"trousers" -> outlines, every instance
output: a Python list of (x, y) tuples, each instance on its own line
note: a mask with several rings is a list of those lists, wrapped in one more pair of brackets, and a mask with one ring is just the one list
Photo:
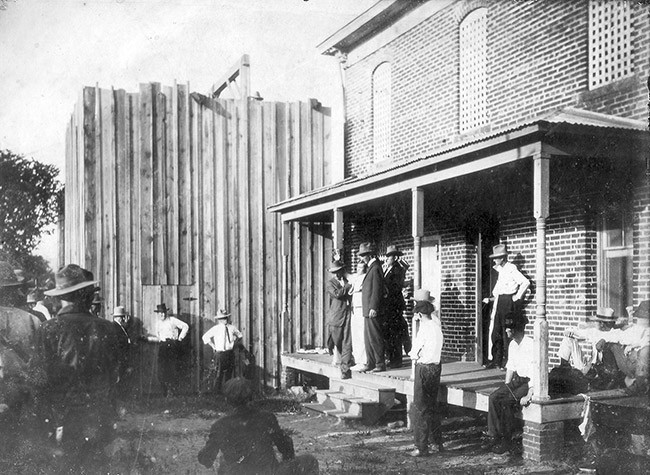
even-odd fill
[(438, 393), (440, 384), (441, 370), (441, 364), (422, 364), (416, 363), (415, 368), (414, 391), (414, 399), (411, 409), (411, 424), (413, 428), (415, 446), (422, 451), (427, 450), (430, 439), (435, 444), (442, 444), (441, 421), (440, 413), (438, 409)]

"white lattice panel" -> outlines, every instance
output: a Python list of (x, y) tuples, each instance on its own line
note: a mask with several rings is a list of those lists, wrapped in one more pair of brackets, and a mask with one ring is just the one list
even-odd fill
[(391, 72), (389, 63), (381, 63), (375, 70), (372, 77), (373, 107), (372, 111), (373, 115), (373, 134), (374, 156), (375, 161), (380, 161), (390, 159), (391, 128), (390, 130), (391, 110)]
[(479, 8), (468, 14), (460, 25), (460, 96), (459, 125), (461, 132), (479, 127), (487, 123), (486, 97), (487, 83), (486, 73), (487, 59), (487, 8)]
[(619, 80), (631, 74), (630, 8), (628, 1), (598, 0), (590, 1), (589, 22), (589, 85), (591, 89)]

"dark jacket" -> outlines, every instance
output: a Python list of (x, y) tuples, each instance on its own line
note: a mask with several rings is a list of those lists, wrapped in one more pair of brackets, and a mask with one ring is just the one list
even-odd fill
[(211, 428), (209, 437), (204, 448), (199, 452), (198, 457), (199, 462), (208, 468), (212, 466), (219, 452), (223, 453), (223, 461), (219, 467), (219, 474), (268, 474), (273, 473), (279, 463), (275, 456), (274, 445), (278, 449), (284, 460), (293, 459), (295, 454), (292, 440), (280, 427), (275, 415), (249, 406), (243, 406), (235, 409), (233, 413), (217, 420)]
[(362, 298), (363, 316), (368, 318), (370, 309), (376, 310), (381, 315), (385, 291), (385, 288), (381, 261), (377, 259), (369, 267), (369, 268), (362, 285)]
[(405, 306), (404, 298), (402, 293), (406, 272), (403, 266), (399, 262), (395, 262), (384, 276), (384, 278), (387, 294), (385, 303), (387, 310), (392, 310), (400, 312), (404, 310)]
[(327, 292), (330, 298), (330, 303), (328, 313), (328, 325), (340, 327), (345, 325), (350, 312), (351, 296), (349, 293), (352, 284), (346, 283), (342, 286), (337, 278), (333, 277), (327, 282), (326, 287)]

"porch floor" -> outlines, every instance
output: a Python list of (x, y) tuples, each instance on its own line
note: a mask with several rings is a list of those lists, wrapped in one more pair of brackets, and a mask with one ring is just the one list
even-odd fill
[[(449, 404), (487, 412), (489, 395), (504, 381), (505, 372), (498, 369), (486, 369), (476, 362), (443, 361), (439, 400)], [(584, 401), (582, 396), (555, 397), (523, 409), (523, 418), (540, 422), (549, 422), (555, 420), (575, 419), (580, 417)], [(411, 378), (411, 360), (405, 355), (403, 367), (396, 369), (389, 369), (381, 373), (364, 373), (352, 372), (352, 379), (395, 388), (396, 393), (406, 395), (408, 400), (412, 400), (414, 384)], [(282, 365), (300, 371), (319, 375), (335, 379), (340, 379), (339, 367), (331, 366), (332, 357), (326, 354), (310, 353), (282, 354)], [(595, 400), (610, 400), (626, 397), (622, 389), (590, 392), (588, 396)]]

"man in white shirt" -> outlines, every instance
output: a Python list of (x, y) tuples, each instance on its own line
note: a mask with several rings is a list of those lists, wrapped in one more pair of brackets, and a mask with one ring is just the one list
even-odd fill
[(185, 337), (189, 330), (188, 324), (170, 315), (165, 303), (157, 305), (155, 312), (159, 317), (156, 326), (156, 336), (148, 336), (148, 341), (161, 343), (158, 350), (158, 377), (162, 392), (165, 397), (169, 394), (169, 389), (176, 381), (177, 366), (180, 354), (180, 343)]
[(241, 332), (233, 325), (228, 323), (229, 316), (231, 315), (221, 308), (215, 317), (216, 325), (209, 329), (202, 337), (203, 343), (210, 346), (213, 351), (213, 356), (207, 378), (208, 391), (213, 391), (220, 392), (222, 384), (234, 377), (235, 361), (234, 348), (236, 344), (240, 342), (243, 336)]
[(506, 368), (505, 382), (489, 396), (488, 415), (488, 435), (490, 439), (484, 446), (499, 454), (504, 453), (512, 448), (512, 435), (514, 431), (516, 422), (515, 414), (521, 407), (529, 404), (533, 395), (533, 383), (531, 379), (535, 376), (533, 340), (524, 334), (525, 325), (510, 319), (505, 323), (507, 336), (512, 339), (509, 346), (509, 356)]
[(493, 247), (493, 252), (489, 257), (496, 263), (493, 267), (498, 273), (497, 281), (492, 291), (493, 297), (493, 305), (491, 315), (489, 341), (492, 359), (486, 367), (491, 368), (498, 367), (504, 370), (504, 365), (507, 360), (507, 341), (504, 324), (506, 320), (511, 319), (516, 323), (526, 323), (522, 314), (521, 306), (523, 297), (530, 284), (529, 280), (518, 270), (516, 266), (507, 260), (508, 252), (505, 244), (499, 244)]
[(433, 304), (428, 290), (417, 290), (414, 294), (414, 319), (420, 319), (420, 326), (410, 353), (411, 358), (415, 365), (414, 388), (414, 399), (411, 408), (411, 424), (413, 428), (416, 449), (411, 452), (411, 456), (420, 457), (429, 455), (428, 444), (431, 436), (439, 451), (443, 451), (440, 415), (437, 409), (441, 370), (441, 353), (444, 340), (439, 316)]

